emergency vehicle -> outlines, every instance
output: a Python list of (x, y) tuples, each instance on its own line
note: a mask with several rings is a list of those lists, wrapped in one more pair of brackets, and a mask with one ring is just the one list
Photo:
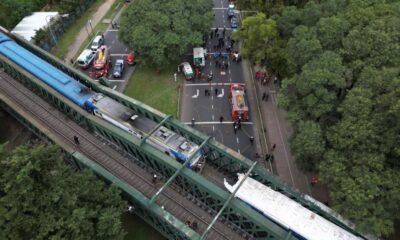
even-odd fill
[(204, 48), (200, 47), (195, 47), (197, 48), (193, 48), (193, 62), (195, 66), (200, 67), (205, 67), (205, 62), (206, 50)]
[(229, 98), (231, 105), (231, 111), (232, 121), (236, 121), (240, 118), (242, 122), (243, 121), (248, 121), (249, 119), (249, 113), (248, 106), (245, 99), (245, 86), (242, 84), (231, 84), (230, 87), (230, 91)]
[(103, 76), (107, 76), (108, 74), (110, 62), (110, 57), (109, 50), (106, 45), (102, 45), (97, 51), (94, 59), (93, 66), (94, 70), (91, 75), (93, 75), (97, 78), (99, 78)]

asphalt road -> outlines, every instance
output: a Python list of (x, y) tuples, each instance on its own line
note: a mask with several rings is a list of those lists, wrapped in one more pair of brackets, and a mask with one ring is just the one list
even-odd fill
[[(254, 146), (250, 142), (250, 136), (254, 136), (254, 127), (251, 117), (248, 122), (242, 123), (242, 128), (235, 133), (231, 116), (231, 108), (229, 100), (229, 85), (232, 83), (240, 83), (245, 84), (245, 82), (242, 65), (230, 60), (224, 60), (221, 58), (208, 57), (206, 60), (206, 65), (202, 72), (206, 74), (213, 72), (213, 79), (210, 84), (205, 80), (197, 79), (190, 81), (186, 81), (183, 85), (182, 99), (181, 120), (187, 124), (191, 124), (192, 118), (196, 119), (194, 127), (213, 137), (218, 141), (249, 158), (254, 160), (256, 151)], [(222, 53), (226, 52), (226, 46), (230, 44), (229, 37), (232, 30), (227, 15), (228, 0), (214, 0), (214, 9), (215, 16), (214, 21), (214, 25), (210, 32), (215, 30), (215, 28), (219, 28), (218, 32), (219, 36), (224, 38), (225, 46), (221, 49)], [(209, 53), (220, 52), (213, 47), (217, 45), (218, 40), (215, 36), (211, 39), (209, 34), (206, 44), (207, 52)], [(216, 67), (216, 60), (221, 62), (224, 61), (228, 63), (228, 68), (223, 70)], [(210, 90), (211, 96), (205, 96), (205, 89)], [(232, 48), (238, 50), (239, 48), (236, 42)], [(222, 33), (224, 28), (226, 29), (225, 36)], [(221, 124), (220, 120), (221, 115), (224, 120)], [(214, 89), (218, 89), (217, 94)], [(192, 57), (190, 52), (188, 56)], [(252, 111), (251, 105), (249, 110)]]
[[(113, 78), (112, 73), (113, 66), (114, 66), (117, 59), (122, 59), (126, 60), (127, 55), (131, 50), (118, 40), (118, 29), (113, 29), (110, 23), (107, 29), (103, 34), (104, 36), (104, 44), (109, 48), (112, 66), (109, 71), (109, 73), (107, 77), (111, 83), (110, 87), (120, 92), (124, 91), (125, 87), (133, 73), (136, 66), (130, 66), (125, 63), (125, 68), (121, 78)], [(91, 68), (84, 70), (82, 69), (80, 70), (90, 77)], [(121, 11), (115, 16), (114, 21), (119, 23), (120, 16), (122, 11)]]

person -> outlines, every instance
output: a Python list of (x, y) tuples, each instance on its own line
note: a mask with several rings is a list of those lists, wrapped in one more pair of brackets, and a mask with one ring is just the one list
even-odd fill
[(265, 100), (266, 96), (266, 92), (264, 92), (262, 96), (262, 100)]
[(249, 139), (251, 144), (252, 146), (254, 142), (254, 137), (252, 136), (251, 135)]
[(70, 64), (73, 65), (74, 63), (73, 59), (71, 57), (70, 62)]
[(158, 177), (155, 173), (153, 176), (152, 182), (155, 183), (156, 183)]
[(80, 144), (79, 139), (77, 136), (74, 136), (73, 138), (76, 145), (79, 145)]
[(197, 230), (198, 226), (197, 222), (195, 221), (193, 221), (192, 226), (193, 230)]
[(220, 119), (220, 123), (222, 123), (224, 119), (224, 118), (221, 114), (219, 121)]
[(311, 185), (313, 186), (318, 183), (318, 178), (315, 176), (313, 176), (311, 180)]
[(256, 152), (254, 157), (257, 159), (260, 158), (260, 155)]
[(195, 125), (195, 118), (192, 118), (191, 123), (192, 127), (196, 126)]
[(225, 36), (225, 34), (226, 28), (224, 26), (223, 30), (222, 34), (223, 32), (223, 36)]
[(224, 64), (225, 69), (228, 69), (228, 62), (225, 62), (225, 66)]
[(207, 89), (204, 90), (204, 95), (207, 96), (209, 95), (209, 90)]
[(210, 34), (210, 38), (213, 39), (213, 37), (214, 31), (211, 31)]
[(242, 121), (240, 115), (237, 121), (238, 129), (241, 129), (241, 123)]
[(215, 28), (214, 34), (217, 34), (218, 32), (218, 28)]
[(132, 206), (128, 206), (128, 212), (132, 213), (134, 209), (134, 207)]
[(187, 220), (186, 223), (186, 225), (190, 227), (192, 224), (190, 220)]
[(215, 95), (218, 95), (219, 90), (217, 89), (219, 88), (215, 88), (214, 92), (215, 90)]
[(215, 65), (216, 68), (220, 67), (219, 66), (219, 62), (220, 64), (219, 60), (216, 60)]
[(207, 80), (210, 82), (213, 78), (213, 75), (211, 71), (207, 76)]
[(272, 151), (275, 150), (276, 146), (276, 144), (273, 144), (272, 147)]
[(236, 134), (238, 129), (238, 125), (236, 123), (234, 126), (234, 133)]
[(271, 156), (271, 155), (267, 153), (265, 157), (265, 161), (269, 161)]

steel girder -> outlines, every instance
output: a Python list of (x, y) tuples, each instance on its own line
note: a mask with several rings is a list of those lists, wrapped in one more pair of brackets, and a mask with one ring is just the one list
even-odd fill
[[(110, 97), (127, 106), (157, 123), (161, 122), (168, 116), (136, 100), (129, 98), (122, 94), (101, 86), (89, 78), (78, 71), (68, 66), (48, 53), (17, 36), (12, 36), (18, 43), (50, 62), (58, 68), (72, 76), (87, 86)], [(205, 147), (209, 152), (209, 157), (208, 162), (216, 166), (227, 174), (234, 175), (238, 172), (246, 172), (251, 166), (251, 161), (219, 143), (214, 140), (210, 140)], [(351, 232), (355, 232), (333, 216), (305, 198), (301, 193), (295, 191), (290, 187), (274, 177), (266, 171), (262, 167), (256, 166), (251, 177), (295, 200), (304, 206)], [(110, 133), (108, 127), (102, 126), (93, 128), (92, 120), (88, 121), (86, 119), (88, 125), (133, 155), (138, 157), (149, 167), (162, 173), (167, 177), (171, 176), (176, 169), (175, 166), (171, 169), (165, 165), (165, 161), (160, 161), (159, 156), (149, 157), (147, 153), (129, 145), (126, 139), (118, 139), (114, 137), (115, 127)], [(244, 228), (249, 233), (255, 236), (266, 234), (269, 236), (268, 232), (282, 233), (276, 228), (274, 232), (269, 229), (271, 225), (257, 228), (257, 224), (253, 225), (259, 214), (253, 210), (247, 210), (246, 217), (242, 216), (235, 206), (230, 211), (228, 206), (224, 217)], [(209, 194), (214, 195), (213, 191), (203, 191), (196, 187), (197, 181), (204, 181), (204, 179), (198, 180), (184, 176), (186, 171), (182, 171), (184, 173), (176, 178), (176, 185), (186, 190), (190, 189), (189, 194), (202, 200), (203, 204), (211, 202), (213, 209), (222, 206), (218, 198)], [(207, 136), (196, 130), (179, 122), (178, 120), (170, 118), (164, 124), (164, 126), (182, 135), (199, 144), (205, 140)], [(211, 184), (206, 180), (208, 188), (212, 189)], [(237, 201), (232, 201), (233, 206), (238, 204)], [(282, 238), (281, 234), (271, 234)], [(256, 231), (262, 229), (267, 232)], [(164, 154), (161, 159), (166, 158)]]
[[(16, 78), (37, 93), (52, 102), (55, 106), (92, 130), (100, 134), (144, 163), (144, 167), (160, 173), (167, 178), (171, 177), (181, 166), (178, 162), (155, 149), (147, 144), (140, 146), (140, 140), (134, 139), (127, 133), (87, 113), (82, 109), (76, 106), (70, 101), (39, 80), (22, 69), (18, 66), (14, 66), (10, 61), (0, 56), (2, 66), (11, 75)], [(202, 207), (208, 210), (210, 214), (214, 214), (222, 207), (224, 202), (229, 196), (228, 192), (219, 188), (207, 180), (188, 169), (183, 169), (181, 174), (176, 177), (174, 181), (174, 187), (183, 192), (187, 195), (188, 199), (201, 203)], [(267, 220), (252, 209), (244, 205), (239, 201), (234, 199), (222, 214), (222, 218), (226, 221), (230, 222), (232, 226), (242, 230), (242, 232), (252, 236), (259, 237), (269, 236), (279, 238), (286, 235), (286, 230), (271, 221)], [(136, 108), (154, 120), (163, 121), (159, 114), (155, 114), (149, 111), (144, 112), (148, 107), (143, 104), (137, 104)], [(129, 106), (134, 103), (129, 102), (125, 105)], [(105, 88), (104, 92), (111, 91)]]

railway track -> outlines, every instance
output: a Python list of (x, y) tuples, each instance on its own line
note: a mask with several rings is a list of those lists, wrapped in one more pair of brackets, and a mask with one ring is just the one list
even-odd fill
[[(161, 185), (152, 183), (152, 173), (144, 171), (143, 167), (133, 163), (133, 161), (122, 155), (117, 151), (97, 138), (73, 121), (69, 119), (63, 114), (26, 88), (24, 86), (1, 71), (0, 74), (0, 92), (11, 100), (20, 108), (29, 113), (38, 121), (49, 128), (53, 132), (63, 139), (66, 144), (88, 156), (93, 160), (116, 176), (125, 181), (149, 198), (156, 192)], [(213, 219), (207, 211), (196, 204), (188, 200), (172, 187), (167, 187), (155, 202), (183, 222), (188, 220), (197, 222), (198, 224), (196, 231), (201, 235)], [(208, 235), (208, 239), (219, 239), (223, 240), (234, 239), (243, 239), (242, 234), (235, 231), (233, 226), (227, 226), (218, 220), (211, 230)], [(79, 147), (75, 146), (72, 136), (78, 136), (80, 140)]]

